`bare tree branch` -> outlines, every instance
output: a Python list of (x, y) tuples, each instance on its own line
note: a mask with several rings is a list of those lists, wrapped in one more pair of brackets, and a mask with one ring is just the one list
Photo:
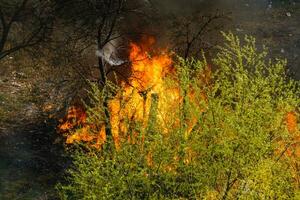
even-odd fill
[[(50, 19), (52, 19), (52, 15), (47, 11), (51, 9), (51, 4), (47, 3), (39, 2), (35, 8), (34, 2), (30, 2), (29, 0), (24, 0), (18, 4), (9, 5), (15, 8), (12, 12), (4, 12), (5, 7), (0, 8), (0, 18), (2, 31), (0, 39), (0, 59), (1, 59), (15, 52), (25, 48), (34, 46), (41, 42), (45, 39), (46, 33), (49, 29), (49, 25), (51, 25)], [(27, 35), (25, 31), (20, 37), (20, 33), (18, 36), (19, 42), (14, 41), (13, 35), (16, 30), (14, 30), (14, 24), (28, 28)], [(31, 10), (39, 9), (40, 14), (38, 12), (36, 16)], [(9, 44), (9, 48), (7, 48), (7, 44)], [(26, 13), (31, 13), (27, 15)]]

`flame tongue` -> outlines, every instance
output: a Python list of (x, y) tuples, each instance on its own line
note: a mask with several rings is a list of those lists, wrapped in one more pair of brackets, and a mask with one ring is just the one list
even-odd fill
[(153, 90), (158, 89), (162, 86), (163, 82), (163, 78), (171, 71), (171, 67), (172, 61), (168, 54), (161, 54), (151, 57), (147, 51), (143, 51), (142, 47), (139, 46), (133, 43), (131, 43), (130, 61), (132, 62), (131, 71), (132, 69), (132, 75), (129, 79), (131, 85), (140, 91), (143, 91), (151, 89)]

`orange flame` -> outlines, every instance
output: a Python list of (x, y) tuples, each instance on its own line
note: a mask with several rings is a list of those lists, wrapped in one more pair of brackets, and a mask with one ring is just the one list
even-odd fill
[(286, 122), (287, 128), (289, 132), (290, 133), (294, 133), (297, 129), (297, 117), (295, 113), (296, 112), (288, 112), (286, 115)]
[(286, 150), (285, 155), (289, 158), (288, 160), (290, 163), (291, 171), (294, 179), (297, 186), (298, 188), (300, 185), (299, 167), (300, 149), (300, 137), (296, 112), (293, 111), (286, 113), (285, 120), (287, 128), (287, 129), (291, 136), (291, 140), (292, 142), (288, 147)]
[(290, 156), (288, 157), (293, 157), (300, 158), (300, 145), (299, 147), (300, 137), (298, 127), (298, 123), (296, 113), (292, 111), (286, 114), (285, 119), (286, 124), (288, 132), (290, 133), (293, 142), (290, 146), (286, 151), (286, 155)]
[[(161, 87), (163, 82), (163, 78), (169, 73), (170, 73), (172, 69), (171, 64), (172, 64), (172, 60), (168, 54), (164, 53), (151, 57), (145, 49), (150, 48), (143, 46), (138, 46), (137, 44), (131, 43), (130, 61), (132, 62), (132, 67), (131, 69), (132, 75), (129, 80), (131, 85), (140, 91), (144, 91), (150, 89)], [(152, 39), (150, 43), (151, 46)]]
[[(111, 130), (116, 148), (119, 148), (122, 142), (126, 141), (132, 144), (138, 143), (143, 144), (148, 129), (152, 126), (159, 127), (159, 131), (163, 134), (168, 135), (176, 127), (180, 127), (180, 122), (179, 118), (180, 108), (183, 102), (183, 95), (181, 95), (181, 90), (175, 77), (175, 69), (170, 54), (166, 51), (158, 50), (153, 48), (155, 40), (152, 38), (143, 38), (141, 46), (131, 42), (129, 57), (131, 65), (130, 68), (130, 76), (127, 80), (120, 83), (120, 89), (114, 97), (108, 102), (108, 106), (110, 117)], [(106, 140), (105, 128), (104, 124), (90, 124), (86, 122), (86, 115), (82, 107), (70, 107), (67, 117), (63, 121), (63, 122), (58, 128), (60, 133), (65, 133), (67, 136), (66, 144), (71, 144), (77, 142), (85, 142), (97, 148), (101, 148)], [(197, 116), (190, 116), (186, 121), (187, 126), (185, 132), (186, 136), (190, 133), (197, 122)], [(199, 80), (207, 85), (210, 77), (210, 69), (208, 66), (208, 70), (203, 73)], [(191, 91), (186, 95), (197, 104), (197, 99), (195, 91)], [(171, 85), (166, 84), (167, 77), (171, 77), (168, 80), (176, 83)], [(200, 99), (206, 99), (205, 94), (200, 94)], [(148, 160), (150, 164), (151, 157), (149, 153)], [(155, 120), (155, 126), (151, 123)]]
[[(60, 121), (62, 124), (58, 127), (61, 133), (62, 132), (67, 132), (77, 127), (78, 126), (86, 123), (86, 117), (87, 117), (84, 109), (80, 106), (76, 105), (77, 106), (71, 106), (68, 110), (67, 114), (64, 119), (60, 120)], [(65, 123), (62, 123), (63, 122)]]

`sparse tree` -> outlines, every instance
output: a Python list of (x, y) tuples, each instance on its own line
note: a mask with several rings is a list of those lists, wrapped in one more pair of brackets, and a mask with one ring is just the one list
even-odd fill
[(2, 0), (0, 3), (0, 59), (1, 59), (17, 51), (25, 48), (32, 47), (47, 39), (48, 34), (52, 32), (52, 28), (54, 17), (53, 13), (54, 4), (51, 0), (47, 1), (31, 0)]
[(228, 14), (217, 12), (213, 14), (208, 15), (204, 15), (200, 12), (196, 12), (191, 15), (185, 16), (173, 16), (172, 19), (171, 31), (172, 29), (173, 33), (171, 36), (175, 42), (173, 46), (174, 50), (185, 59), (185, 60), (191, 56), (199, 56), (200, 51), (205, 50), (206, 52), (215, 45), (209, 43), (208, 37), (208, 33), (212, 33), (215, 34), (219, 29), (220, 31), (219, 22), (223, 21), (228, 18)]

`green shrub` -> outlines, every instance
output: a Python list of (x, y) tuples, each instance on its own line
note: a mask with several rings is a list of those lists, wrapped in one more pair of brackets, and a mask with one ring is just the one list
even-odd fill
[[(266, 48), (260, 54), (256, 48), (254, 38), (246, 36), (242, 45), (237, 37), (230, 33), (224, 35), (226, 42), (213, 62), (217, 69), (212, 75), (209, 83), (204, 84), (201, 78), (207, 65), (205, 61), (185, 61), (178, 59), (176, 78), (177, 82), (169, 80), (170, 87), (179, 87), (184, 100), (179, 108), (173, 109), (176, 117), (168, 128), (169, 134), (163, 134), (162, 127), (159, 121), (149, 122), (144, 140), (135, 144), (123, 143), (120, 150), (102, 151), (93, 150), (86, 147), (78, 149), (74, 155), (74, 165), (69, 171), (66, 184), (57, 186), (62, 199), (239, 199), (290, 199), (299, 197), (299, 189), (296, 183), (291, 164), (291, 158), (285, 155), (286, 148), (282, 148), (282, 144), (290, 144), (293, 139), (286, 126), (285, 121), (286, 113), (296, 110), (299, 106), (299, 87), (298, 83), (288, 78), (285, 73), (286, 61), (280, 60), (273, 62), (267, 60)], [(135, 131), (140, 129), (137, 123)], [(191, 120), (195, 121), (191, 127)]]

